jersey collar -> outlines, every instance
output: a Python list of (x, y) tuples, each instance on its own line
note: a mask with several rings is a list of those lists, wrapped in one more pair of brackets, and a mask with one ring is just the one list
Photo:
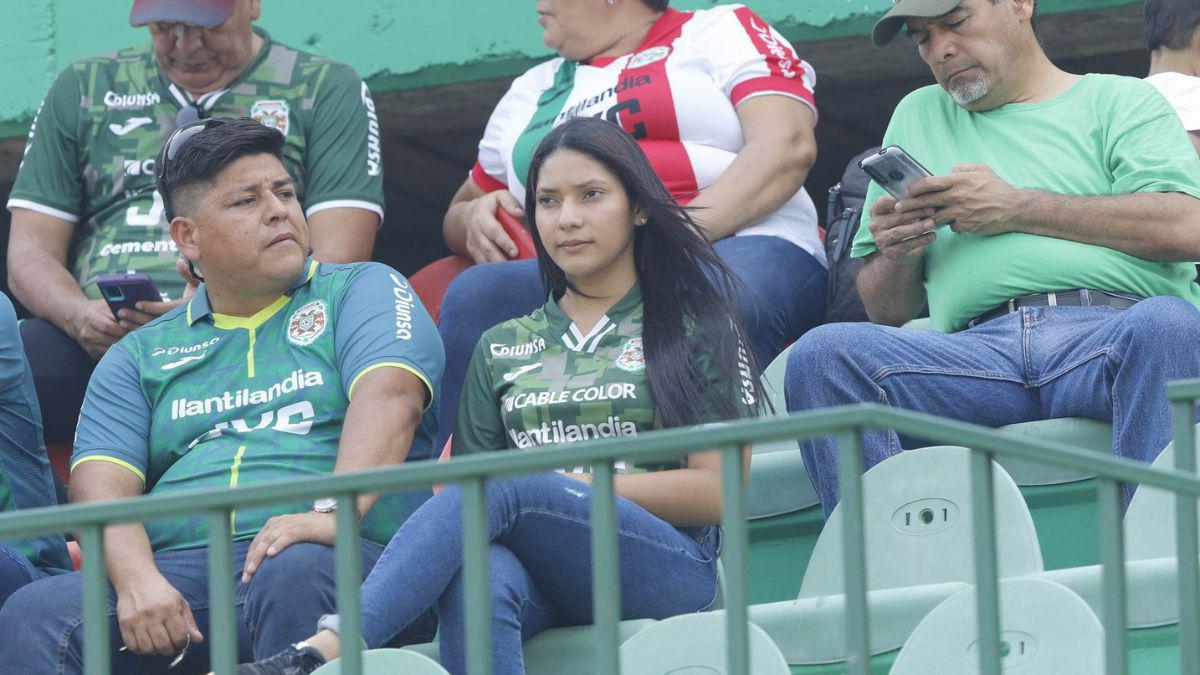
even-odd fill
[[(188, 302), (186, 310), (186, 319), (189, 326), (206, 317), (212, 322), (214, 315), (211, 309), (207, 295), (206, 285), (201, 283), (192, 299)], [(282, 296), (267, 308), (277, 310), (281, 299), (288, 298), (294, 294), (296, 290), (308, 284), (315, 275), (319, 265), (318, 261), (310, 257), (307, 261), (303, 270), (287, 293)]]
[(554, 334), (562, 333), (562, 342), (571, 350), (593, 352), (605, 335), (613, 329), (628, 314), (642, 304), (643, 299), (639, 281), (635, 283), (632, 288), (611, 308), (600, 319), (588, 335), (582, 335), (571, 319), (559, 307), (553, 292), (544, 308), (547, 322)]
[[(249, 77), (267, 58), (273, 48), (273, 41), (268, 32), (259, 26), (253, 26), (252, 30), (263, 39), (263, 46), (238, 76), (231, 82), (221, 89), (202, 96), (196, 102), (202, 104), (206, 110), (211, 110), (222, 94), (236, 87)], [(188, 101), (179, 101), (179, 95), (189, 97), (181, 88), (176, 85), (159, 69), (156, 54), (151, 47), (151, 66), (158, 82), (159, 89), (173, 99), (182, 107), (188, 105)]]

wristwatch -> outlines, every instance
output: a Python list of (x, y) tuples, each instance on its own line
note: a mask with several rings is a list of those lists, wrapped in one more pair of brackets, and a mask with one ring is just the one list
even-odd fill
[(312, 511), (320, 513), (332, 513), (336, 511), (337, 507), (337, 500), (334, 498), (319, 498), (314, 501), (312, 505)]

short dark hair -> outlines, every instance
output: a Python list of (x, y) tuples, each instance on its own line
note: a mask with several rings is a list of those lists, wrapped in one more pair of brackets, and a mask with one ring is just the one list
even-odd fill
[(1200, 26), (1200, 4), (1195, 0), (1146, 0), (1144, 7), (1145, 34), (1149, 53), (1162, 48), (1177, 50), (1187, 49), (1190, 45), (1197, 26)]
[(658, 11), (664, 11), (668, 8), (669, 0), (642, 0), (643, 3), (652, 9)]
[(169, 220), (178, 214), (180, 207), (187, 213), (193, 208), (193, 193), (208, 186), (221, 171), (236, 160), (250, 155), (269, 154), (283, 162), (284, 135), (248, 117), (234, 119), (215, 118), (203, 121), (203, 129), (187, 138), (171, 159), (167, 159), (167, 146), (160, 152), (156, 161), (159, 167), (158, 188)]

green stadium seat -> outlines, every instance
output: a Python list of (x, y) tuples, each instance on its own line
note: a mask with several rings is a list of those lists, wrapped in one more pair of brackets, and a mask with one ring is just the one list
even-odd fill
[[(574, 675), (590, 675), (595, 672), (594, 646), (595, 642), (595, 627), (588, 625), (548, 630), (534, 637), (524, 644), (523, 649), (527, 675), (557, 675), (570, 672)], [(657, 622), (650, 619), (621, 621), (618, 625), (618, 639), (622, 642)], [(438, 642), (406, 646), (403, 650), (416, 652), (435, 661), (440, 658)]]
[[(973, 550), (968, 472), (969, 452), (966, 448), (944, 446), (907, 451), (878, 464), (863, 475), (872, 654), (899, 649), (922, 617), (937, 604), (973, 582)], [(843, 574), (842, 507), (838, 505), (818, 539), (796, 601), (759, 604), (750, 609), (751, 620), (766, 630), (791, 665), (840, 662), (846, 653)], [(1002, 577), (1016, 577), (1042, 571), (1042, 559), (1036, 531), (1018, 487), (1002, 468), (993, 465), (999, 571)]]
[[(1007, 425), (999, 428), (999, 430), (1023, 436), (1073, 445), (1095, 451), (1106, 456), (1111, 454), (1112, 438), (1112, 425), (1107, 422), (1083, 418), (1058, 418)], [(1091, 477), (1090, 473), (1059, 468), (1017, 459), (998, 457), (998, 462), (1020, 486), (1058, 485), (1083, 480)]]
[[(1105, 456), (1112, 455), (1112, 425), (1108, 422), (1083, 418), (1057, 418), (1009, 425), (999, 428), (1003, 431), (1046, 441), (1058, 442), (1092, 450)], [(1011, 458), (997, 458), (998, 462), (1003, 466), (1017, 484), (1022, 486), (1055, 485), (1083, 480), (1091, 477), (1090, 473), (1058, 468)]]
[[(1104, 671), (1104, 640), (1103, 629), (1097, 616), (1079, 596), (1064, 586), (1041, 579), (1022, 578), (1004, 580), (999, 585), (1001, 617), (1001, 662), (1003, 671), (1031, 675), (1093, 675)], [(890, 675), (973, 675), (979, 672), (979, 651), (976, 615), (976, 593), (973, 587), (962, 591), (938, 605), (918, 625), (899, 653)]]
[[(1175, 496), (1171, 492), (1149, 487), (1139, 487), (1129, 505), (1124, 518), (1126, 560), (1142, 560), (1160, 558), (1175, 558), (1177, 549), (1176, 532)], [(1154, 461), (1152, 467), (1160, 469), (1174, 469), (1175, 459), (1174, 443), (1169, 443)]]
[[(759, 519), (790, 513), (816, 505), (818, 498), (809, 478), (795, 440), (791, 438), (754, 444), (747, 493), (747, 514), (749, 519)], [(783, 383), (789, 349), (780, 354), (763, 372), (762, 383), (774, 412), (765, 412), (764, 416), (775, 414), (786, 414)]]
[[(876, 590), (959, 581), (973, 583), (973, 554), (968, 449), (954, 446), (938, 446), (903, 452), (876, 465), (863, 475), (865, 530), (867, 549), (868, 589)], [(1043, 563), (1035, 529), (1021, 493), (1003, 468), (993, 465), (998, 563), (1001, 577), (1020, 576), (1043, 570)], [(798, 597), (805, 598), (843, 594), (842, 504), (834, 509), (815, 547)]]
[[(654, 675), (694, 673), (698, 675), (709, 674), (715, 675), (727, 673), (727, 643), (724, 611), (677, 616), (661, 621), (625, 641), (620, 648), (620, 672), (624, 675)], [(748, 624), (750, 672), (759, 675), (789, 675), (790, 671), (785, 659), (767, 634), (752, 622)], [(577, 672), (573, 670), (560, 670), (560, 672)]]
[[(435, 661), (423, 655), (410, 650), (398, 649), (378, 649), (364, 651), (362, 675), (391, 675), (402, 672), (406, 675), (448, 675), (448, 671)], [(341, 671), (340, 659), (336, 659), (314, 671), (313, 675), (340, 675)]]

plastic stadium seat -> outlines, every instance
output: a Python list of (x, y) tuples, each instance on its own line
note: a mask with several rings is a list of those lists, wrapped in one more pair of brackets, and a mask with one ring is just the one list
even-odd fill
[(82, 553), (79, 543), (75, 541), (68, 541), (67, 546), (68, 552), (70, 556), (72, 564), (74, 570), (79, 571), (82, 567)]
[(920, 318), (913, 319), (904, 324), (902, 327), (906, 329), (917, 330), (935, 330), (932, 326), (931, 321), (929, 317), (918, 317)]
[[(764, 518), (792, 512), (816, 505), (819, 501), (803, 463), (796, 441), (791, 438), (754, 444), (747, 495), (747, 514), (750, 519)], [(786, 414), (783, 385), (789, 348), (779, 355), (763, 372), (762, 379), (765, 392), (774, 409), (774, 414)]]
[[(724, 611), (677, 616), (659, 622), (625, 641), (620, 647), (620, 672), (624, 675), (655, 675), (692, 673), (717, 675), (727, 672), (727, 645)], [(757, 675), (789, 675), (790, 671), (784, 658), (776, 646), (762, 629), (750, 622), (748, 629), (750, 662), (748, 671)]]
[(440, 318), (440, 307), (445, 293), (452, 280), (460, 273), (473, 265), (472, 261), (464, 256), (454, 255), (430, 263), (411, 276), (408, 280), (436, 325)]
[[(1145, 560), (1159, 558), (1175, 558), (1177, 549), (1176, 540), (1176, 507), (1174, 493), (1150, 487), (1139, 487), (1129, 505), (1124, 518), (1126, 560)], [(1174, 443), (1170, 443), (1153, 462), (1154, 469), (1174, 469), (1175, 457)]]
[[(471, 259), (460, 255), (453, 255), (428, 264), (409, 278), (410, 283), (435, 324), (439, 323), (442, 300), (449, 285), (456, 276), (474, 264)], [(514, 260), (536, 258), (536, 250), (532, 236), (523, 222), (510, 215), (502, 208), (498, 207), (495, 215), (506, 232), (517, 246), (517, 254)]]
[[(1080, 597), (1066, 587), (1046, 580), (1030, 579), (1011, 579), (1000, 582), (1002, 671), (1025, 675), (1091, 675), (1104, 672), (1104, 637), (1102, 627), (1095, 613)], [(975, 588), (969, 588), (951, 597), (939, 605), (922, 620), (900, 652), (891, 670), (891, 675), (973, 675), (979, 672), (979, 653), (976, 613)]]
[(59, 480), (64, 485), (68, 485), (70, 478), (70, 457), (72, 453), (72, 443), (62, 443), (60, 444), (46, 444), (47, 455), (53, 471)]
[[(961, 581), (973, 584), (973, 552), (969, 474), (969, 450), (960, 447), (940, 446), (902, 452), (876, 465), (863, 475), (865, 526), (869, 590)], [(1036, 531), (1023, 498), (1015, 483), (1002, 468), (993, 463), (993, 474), (998, 568), (1001, 577), (1021, 576), (1044, 569)], [(834, 509), (815, 546), (800, 592), (800, 599), (843, 594), (842, 505)]]
[[(363, 652), (363, 675), (392, 675), (400, 672), (406, 675), (448, 675), (448, 671), (435, 661), (423, 655), (410, 650), (394, 649), (377, 649)], [(313, 675), (341, 675), (340, 660), (335, 660), (315, 670)]]
[[(1045, 441), (1058, 442), (1092, 450), (1104, 456), (1110, 456), (1112, 451), (1112, 423), (1083, 418), (1059, 418), (1003, 426), (1000, 430), (1022, 436), (1026, 436)], [(1012, 458), (996, 458), (1018, 485), (1025, 486), (1062, 484), (1090, 478), (1091, 473), (1059, 468)]]
[[(575, 675), (590, 675), (595, 672), (594, 646), (595, 642), (595, 628), (589, 625), (548, 630), (532, 638), (523, 645), (523, 650), (527, 675), (559, 675), (566, 672)], [(618, 625), (618, 640), (623, 642), (641, 631), (655, 624), (653, 619), (621, 621)], [(439, 645), (435, 642), (405, 647), (405, 651), (413, 651), (435, 660), (439, 659)]]

